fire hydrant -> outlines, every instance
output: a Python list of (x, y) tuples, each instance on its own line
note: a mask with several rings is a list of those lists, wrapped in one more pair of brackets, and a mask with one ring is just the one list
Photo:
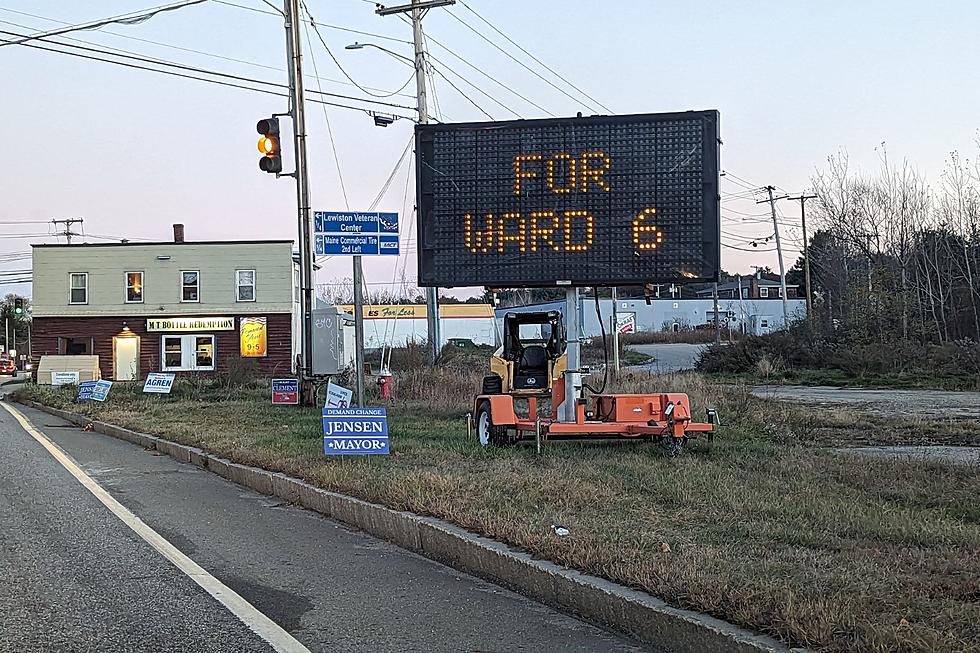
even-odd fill
[(392, 396), (392, 376), (389, 370), (381, 370), (377, 379), (377, 382), (381, 399), (386, 400), (390, 400)]

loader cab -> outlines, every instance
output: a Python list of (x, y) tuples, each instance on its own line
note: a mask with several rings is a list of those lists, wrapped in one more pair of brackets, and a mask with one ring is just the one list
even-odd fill
[(484, 394), (505, 393), (531, 394), (549, 392), (553, 381), (565, 368), (566, 335), (561, 311), (526, 313), (507, 313), (504, 318), (502, 346), (491, 359), (491, 373), (484, 381)]

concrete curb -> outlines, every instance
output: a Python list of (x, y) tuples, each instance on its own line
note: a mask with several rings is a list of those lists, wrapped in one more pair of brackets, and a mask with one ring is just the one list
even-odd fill
[(182, 462), (191, 463), (263, 494), (275, 496), (356, 528), (448, 566), (513, 590), (535, 600), (593, 623), (619, 631), (660, 649), (682, 653), (783, 652), (792, 650), (771, 637), (756, 634), (705, 614), (672, 607), (652, 596), (603, 579), (558, 566), (438, 519), (395, 510), (315, 487), (303, 481), (286, 475), (232, 462), (197, 449), (27, 400), (21, 403), (81, 426), (91, 424), (94, 431), (164, 453)]

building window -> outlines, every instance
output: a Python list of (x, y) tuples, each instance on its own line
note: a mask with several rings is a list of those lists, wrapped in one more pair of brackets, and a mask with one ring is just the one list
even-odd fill
[(760, 287), (759, 291), (760, 293), (760, 298), (768, 298), (769, 296), (769, 288), (767, 287)]
[(199, 271), (181, 271), (181, 278), (182, 283), (181, 294), (181, 302), (199, 302)]
[(215, 338), (211, 335), (189, 335), (171, 336), (162, 336), (163, 362), (162, 371), (209, 371), (215, 369)]
[(88, 273), (70, 273), (70, 285), (69, 304), (87, 304)]
[(57, 353), (60, 355), (90, 355), (94, 353), (94, 339), (90, 338), (74, 337), (57, 337)]
[(255, 277), (255, 270), (236, 270), (236, 289), (238, 302), (252, 302), (256, 301)]
[(143, 272), (139, 271), (135, 272), (125, 272), (126, 284), (126, 303), (143, 303)]

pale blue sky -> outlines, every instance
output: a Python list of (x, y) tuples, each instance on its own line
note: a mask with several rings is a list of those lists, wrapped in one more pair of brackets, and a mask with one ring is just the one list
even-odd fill
[[(886, 140), (890, 158), (907, 158), (935, 182), (950, 149), (973, 155), (980, 118), (980, 3), (968, 1), (672, 2), (630, 0), (466, 1), (505, 33), (618, 114), (717, 108), (722, 115), (722, 167), (751, 182), (799, 192), (827, 155), (846, 148), (853, 164), (869, 171), (879, 164), (875, 147)], [(258, 171), (255, 120), (285, 108), (285, 99), (108, 65), (20, 47), (0, 47), (0, 123), (5, 127), (0, 222), (83, 216), (87, 233), (168, 240), (171, 222), (184, 222), (189, 239), (295, 238), (294, 184)], [(211, 2), (158, 16), (144, 24), (77, 33), (74, 37), (191, 65), (279, 82), (285, 81), (281, 19)], [(370, 204), (411, 136), (412, 124), (405, 120), (381, 130), (362, 112), (328, 107), (352, 209), (364, 209)], [(424, 21), (427, 33), (477, 67), (559, 116), (591, 111), (550, 88), (453, 19), (450, 12), (527, 61), (461, 5), (433, 10)], [(378, 50), (347, 51), (342, 46), (355, 40), (374, 42), (410, 56), (410, 45), (321, 28), (335, 55), (359, 83), (382, 89), (399, 88), (412, 71)], [(307, 0), (316, 21), (410, 40), (411, 28), (396, 17), (379, 18), (366, 0)], [(320, 106), (310, 105), (309, 120), (313, 207), (325, 210), (345, 208)], [(70, 22), (83, 22), (152, 5), (116, 0), (0, 0), (0, 7)], [(541, 111), (506, 93), (431, 42), (432, 54), (525, 117), (544, 117)], [(751, 201), (725, 203), (727, 233), (768, 236), (770, 227), (738, 219), (761, 210)], [(437, 76), (437, 96), (448, 120), (480, 120), (483, 115)], [(27, 251), (30, 239), (12, 239), (8, 235), (48, 230), (44, 225), (0, 226), (0, 254)], [(279, 68), (270, 70), (115, 37), (105, 31), (177, 45)], [(752, 264), (776, 265), (773, 253), (748, 254), (725, 249), (723, 267), (746, 272)], [(58, 24), (0, 10), (0, 29), (25, 32), (11, 23), (49, 30)], [(379, 209), (403, 212), (407, 169), (403, 167)], [(311, 48), (322, 78), (344, 80), (315, 37)], [(369, 260), (365, 266), (372, 282), (391, 282), (392, 260)], [(497, 119), (513, 116), (454, 78), (454, 82)], [(349, 274), (349, 260), (333, 258), (319, 276), (323, 283)], [(323, 91), (360, 95), (351, 85), (323, 82)], [(27, 268), (30, 261), (0, 262), (0, 271)], [(782, 210), (791, 222), (798, 213), (796, 204), (783, 203)], [(267, 12), (261, 0), (234, 0)], [(415, 279), (415, 259), (409, 256), (406, 276)], [(413, 106), (413, 97), (394, 96), (390, 101)], [(741, 192), (737, 184), (722, 182), (724, 192)]]

